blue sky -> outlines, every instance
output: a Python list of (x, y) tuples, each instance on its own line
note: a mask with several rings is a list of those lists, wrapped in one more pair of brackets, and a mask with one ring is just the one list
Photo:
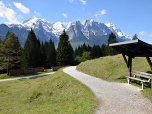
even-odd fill
[(96, 21), (104, 23), (112, 23), (116, 25), (116, 27), (120, 28), (125, 34), (130, 36), (131, 38), (135, 34), (137, 34), (139, 39), (140, 39), (148, 43), (152, 43), (152, 0), (4, 0), (0, 1), (0, 24), (5, 23), (21, 23), (25, 20), (31, 18), (29, 17), (37, 16), (38, 18), (45, 19), (50, 22), (59, 22), (57, 21), (66, 22), (74, 22), (75, 20), (79, 20), (82, 22), (86, 19), (92, 18), (95, 22)]

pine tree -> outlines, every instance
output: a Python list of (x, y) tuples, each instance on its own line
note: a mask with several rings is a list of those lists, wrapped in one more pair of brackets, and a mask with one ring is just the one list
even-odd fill
[(119, 41), (116, 40), (116, 36), (112, 31), (110, 35), (109, 33), (108, 45), (112, 43), (117, 43)]
[(45, 67), (46, 69), (46, 52), (42, 41), (42, 44), (40, 46), (40, 51), (41, 55), (40, 53), (41, 57), (40, 55), (41, 61), (40, 63), (42, 63), (40, 65), (42, 66), (40, 67)]
[(138, 39), (137, 34), (135, 34), (132, 39), (133, 40), (137, 40)]
[(58, 66), (59, 65), (69, 65), (73, 64), (73, 49), (69, 41), (69, 37), (66, 33), (64, 29), (63, 32), (60, 36), (59, 38), (60, 38), (57, 50), (57, 54), (56, 58)]
[(108, 47), (104, 44), (102, 44), (101, 49), (101, 55), (102, 57), (107, 55), (106, 48)]
[(54, 44), (54, 42), (52, 42), (51, 38), (49, 41), (48, 47), (49, 45), (48, 50), (48, 57), (47, 61), (48, 65), (47, 67), (49, 68), (56, 65), (56, 52)]
[(14, 33), (8, 31), (8, 32), (4, 41), (2, 42), (1, 43), (0, 54), (1, 56), (0, 60), (1, 58), (1, 66), (2, 68), (6, 68), (7, 70), (7, 75), (9, 75), (9, 70), (15, 68), (19, 68), (20, 66), (20, 60), (21, 50), (21, 46), (19, 42), (18, 37), (16, 37)]
[(109, 36), (108, 42), (108, 46), (106, 47), (106, 51), (107, 55), (114, 55), (118, 53), (117, 51), (116, 51), (110, 47), (109, 48), (109, 44), (115, 43), (119, 42), (116, 40), (116, 35), (112, 32)]
[(23, 60), (22, 58), (22, 68), (32, 68), (39, 67), (40, 65), (40, 44), (39, 40), (37, 40), (36, 36), (33, 30), (32, 29), (31, 27), (31, 31), (29, 31), (26, 42), (25, 43), (22, 56)]

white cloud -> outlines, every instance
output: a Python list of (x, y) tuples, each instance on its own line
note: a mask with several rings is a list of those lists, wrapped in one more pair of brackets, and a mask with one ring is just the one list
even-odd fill
[(18, 19), (22, 19), (23, 17), (20, 15), (18, 15)]
[(141, 35), (148, 35), (148, 37), (152, 37), (152, 32), (149, 34), (148, 32), (142, 31), (138, 33)]
[(104, 9), (102, 10), (101, 11), (101, 15), (102, 15), (106, 14), (106, 10)]
[(34, 11), (35, 15), (39, 16), (42, 15), (38, 12)]
[(29, 8), (26, 7), (20, 3), (14, 2), (13, 2), (16, 7), (22, 12), (26, 14), (29, 14), (30, 11)]
[(148, 33), (144, 31), (139, 32), (140, 35), (148, 35)]
[(149, 34), (149, 37), (152, 37), (152, 34)]
[(84, 0), (78, 0), (84, 5), (86, 5), (86, 1)]
[(13, 10), (9, 8), (8, 8), (4, 5), (2, 1), (0, 1), (0, 17), (7, 18), (8, 22), (4, 22), (10, 24), (15, 23), (19, 23), (16, 15), (17, 13)]
[(63, 16), (67, 18), (67, 14), (63, 13), (62, 14)]
[(97, 12), (93, 15), (97, 18), (98, 16), (102, 17), (101, 16), (105, 15), (107, 11), (104, 9), (102, 10)]
[(10, 2), (8, 5), (11, 6)]
[(72, 3), (74, 1), (72, 0), (68, 0)]
[(99, 14), (97, 13), (93, 15), (96, 17), (97, 18)]
[(80, 19), (78, 18), (76, 19), (80, 21)]

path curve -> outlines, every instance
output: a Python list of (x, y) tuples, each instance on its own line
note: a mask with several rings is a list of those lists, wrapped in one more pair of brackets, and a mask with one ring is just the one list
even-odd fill
[(47, 73), (35, 75), (27, 76), (14, 78), (5, 79), (1, 79), (0, 82), (10, 81), (24, 79), (33, 78), (45, 76), (56, 73), (54, 72), (49, 72), (51, 73)]
[(96, 95), (97, 99), (99, 102), (99, 104), (96, 110), (96, 114), (152, 114), (152, 104), (149, 99), (145, 98), (141, 93), (139, 90), (139, 88), (125, 83), (120, 83), (108, 82), (103, 80), (83, 73), (76, 70), (76, 66), (71, 66), (73, 67), (68, 67), (62, 70), (66, 73), (70, 75), (81, 82), (82, 83), (89, 87), (94, 93)]

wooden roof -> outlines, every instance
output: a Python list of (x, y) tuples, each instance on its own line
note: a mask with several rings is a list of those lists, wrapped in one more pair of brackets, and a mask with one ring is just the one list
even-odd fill
[(152, 57), (152, 45), (149, 44), (142, 41), (138, 39), (139, 40), (134, 40), (122, 42), (111, 44), (109, 46), (115, 49), (119, 52), (128, 56), (137, 57), (145, 57), (147, 56)]

